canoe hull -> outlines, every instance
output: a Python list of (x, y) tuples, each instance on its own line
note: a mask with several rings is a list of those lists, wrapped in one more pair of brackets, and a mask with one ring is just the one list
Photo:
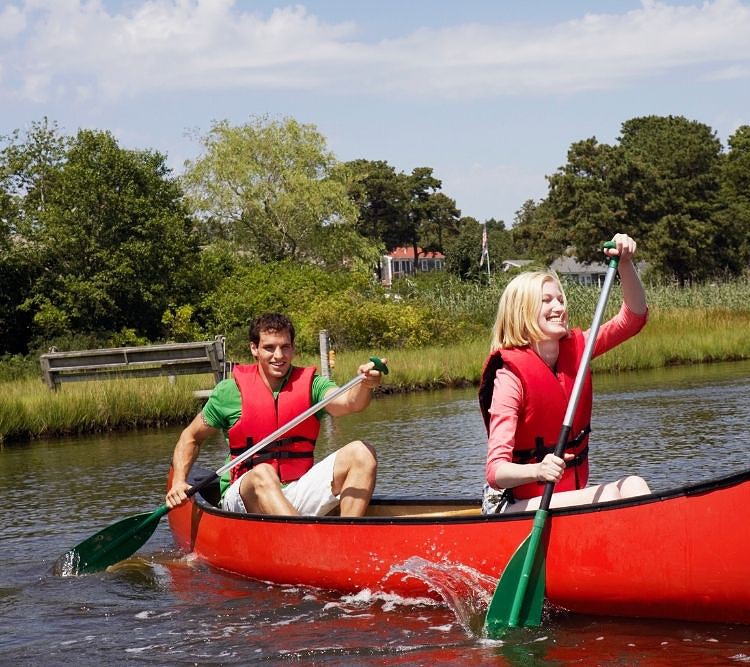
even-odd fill
[[(642, 499), (603, 504), (595, 507), (551, 511), (547, 524), (546, 597), (552, 604), (578, 613), (750, 624), (750, 471)], [(212, 566), (250, 578), (282, 584), (297, 584), (349, 592), (366, 589), (409, 595), (431, 595), (424, 581), (390, 570), (414, 557), (445, 565), (466, 567), (497, 580), (515, 550), (531, 531), (534, 512), (512, 516), (366, 517), (361, 519), (257, 516), (223, 513), (199, 498), (171, 511), (167, 516), (177, 544)]]

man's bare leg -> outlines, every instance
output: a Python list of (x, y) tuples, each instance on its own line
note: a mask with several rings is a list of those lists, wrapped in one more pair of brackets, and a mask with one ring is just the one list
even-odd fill
[(336, 452), (332, 486), (332, 494), (340, 497), (340, 516), (356, 517), (364, 515), (374, 490), (376, 480), (377, 460), (374, 449), (368, 444), (361, 441), (353, 441)]
[(246, 509), (248, 513), (257, 513), (273, 515), (300, 515), (282, 493), (280, 480), (273, 467), (268, 464), (259, 464), (253, 468), (242, 477), (240, 484), (240, 494)]

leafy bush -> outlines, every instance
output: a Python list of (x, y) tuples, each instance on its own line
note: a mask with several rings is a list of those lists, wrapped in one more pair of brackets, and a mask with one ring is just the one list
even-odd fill
[(0, 357), (0, 381), (13, 381), (36, 376), (41, 375), (40, 367), (37, 356), (31, 354), (27, 355), (15, 355), (5, 354)]
[(273, 311), (284, 313), (290, 317), (299, 333), (297, 344), (300, 350), (313, 349), (317, 346), (317, 330), (313, 339), (306, 326), (313, 304), (337, 294), (345, 293), (349, 290), (365, 294), (371, 289), (369, 276), (361, 272), (327, 271), (321, 267), (285, 261), (265, 264), (245, 264), (220, 283), (214, 292), (209, 295), (204, 304), (206, 312), (210, 312), (209, 324), (214, 330), (225, 334), (230, 357), (247, 358), (248, 326), (252, 319), (265, 312)]
[(336, 294), (324, 299), (320, 299), (312, 305), (300, 331), (300, 347), (307, 349), (316, 345), (319, 330), (326, 329), (329, 333), (333, 347), (339, 350), (380, 350), (396, 348), (415, 348), (455, 339), (457, 328), (451, 320), (443, 318), (440, 313), (418, 303), (407, 303), (402, 300), (390, 298), (386, 295), (366, 297), (349, 290), (346, 294)]

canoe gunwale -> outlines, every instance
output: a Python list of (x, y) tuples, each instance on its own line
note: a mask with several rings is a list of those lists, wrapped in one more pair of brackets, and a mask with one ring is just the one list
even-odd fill
[[(192, 499), (201, 510), (207, 513), (237, 520), (279, 523), (308, 524), (376, 524), (380, 525), (397, 524), (423, 524), (493, 522), (527, 521), (536, 513), (531, 511), (497, 515), (447, 516), (376, 516), (354, 517), (326, 516), (280, 516), (232, 512), (220, 509), (198, 492)], [(659, 503), (677, 498), (701, 495), (740, 484), (750, 479), (750, 468), (696, 483), (689, 483), (645, 496), (599, 503), (593, 505), (549, 509), (549, 517), (579, 515), (618, 510), (643, 505)], [(480, 506), (482, 500), (475, 498), (396, 496), (376, 496), (371, 501), (371, 506), (388, 505), (446, 508), (471, 505)], [(188, 480), (194, 483), (212, 471), (194, 465)]]

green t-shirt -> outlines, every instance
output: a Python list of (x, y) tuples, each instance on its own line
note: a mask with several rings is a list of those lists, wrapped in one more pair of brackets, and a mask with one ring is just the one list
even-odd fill
[[(238, 386), (233, 378), (228, 378), (218, 383), (210, 395), (202, 411), (204, 421), (211, 427), (222, 430), (226, 439), (228, 440), (228, 431), (239, 419), (241, 412), (241, 396)], [(337, 384), (328, 378), (315, 374), (313, 378), (311, 393), (311, 405), (318, 404), (331, 389), (337, 388)], [(222, 476), (220, 485), (222, 496), (229, 487), (229, 471)], [(276, 398), (288, 379), (289, 373), (274, 394), (274, 398)], [(315, 414), (320, 420), (324, 409)]]

